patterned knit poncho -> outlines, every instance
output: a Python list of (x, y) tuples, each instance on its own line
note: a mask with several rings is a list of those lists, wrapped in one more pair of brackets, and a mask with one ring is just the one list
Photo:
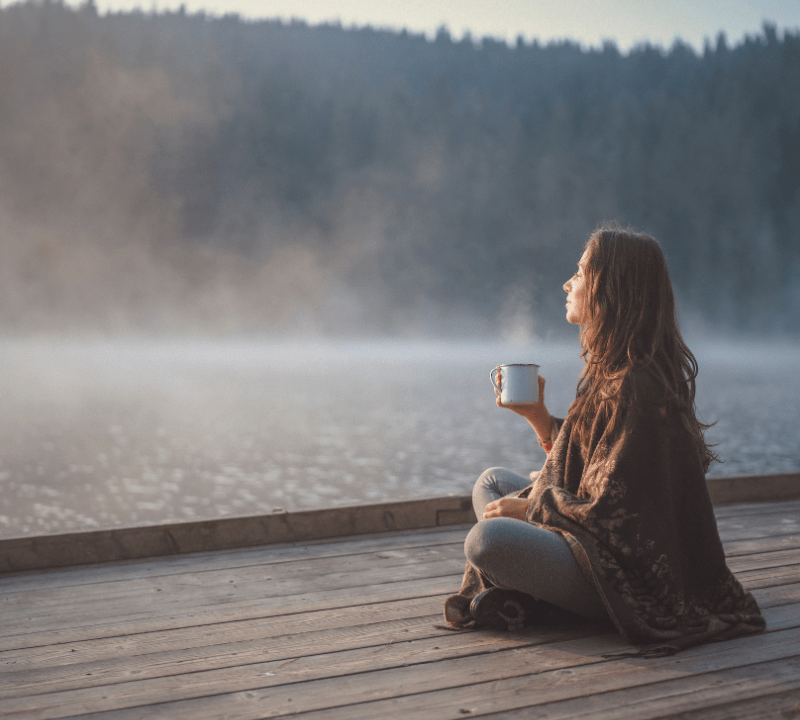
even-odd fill
[[(614, 624), (628, 642), (638, 645), (659, 645), (651, 654), (668, 654), (689, 646), (761, 631), (767, 626), (753, 597), (743, 589), (726, 565), (699, 453), (679, 417), (662, 409), (655, 383), (642, 370), (630, 374), (625, 386), (636, 395), (610, 438), (605, 422), (595, 421), (588, 447), (581, 447), (569, 422), (556, 421), (552, 448), (533, 485), (513, 495), (529, 498), (526, 521), (561, 534), (567, 541), (582, 571), (597, 589)], [(470, 626), (469, 601), (479, 592), (492, 584), (468, 563), (461, 592), (445, 601), (445, 619), (453, 628)]]

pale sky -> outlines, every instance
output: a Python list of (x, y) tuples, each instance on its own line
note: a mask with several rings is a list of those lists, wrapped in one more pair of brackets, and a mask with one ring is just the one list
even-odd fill
[[(540, 42), (568, 38), (588, 46), (601, 44), (604, 39), (614, 39), (622, 51), (643, 40), (668, 47), (677, 36), (700, 50), (706, 37), (714, 40), (721, 29), (725, 31), (730, 43), (737, 43), (745, 34), (759, 32), (763, 20), (774, 22), (780, 30), (800, 28), (800, 0), (429, 0), (184, 0), (188, 12), (204, 11), (215, 16), (234, 12), (246, 18), (301, 18), (312, 24), (339, 20), (344, 25), (402, 28), (432, 36), (440, 25), (446, 25), (455, 39), (469, 31), (476, 39), (487, 35), (513, 42), (519, 34), (527, 40), (537, 38)], [(178, 9), (183, 0), (97, 0), (98, 10), (127, 10), (138, 7), (145, 11)]]

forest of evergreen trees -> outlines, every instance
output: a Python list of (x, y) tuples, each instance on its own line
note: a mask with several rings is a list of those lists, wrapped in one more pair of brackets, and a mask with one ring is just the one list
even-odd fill
[(666, 249), (684, 320), (697, 328), (800, 336), (800, 34), (768, 26), (734, 47), (721, 35), (699, 54), (678, 41), (668, 50), (644, 44), (623, 55), (612, 43), (588, 51), (570, 42), (547, 44), (452, 38), (443, 28), (433, 41), (408, 33), (173, 13), (98, 14), (91, 3), (77, 10), (55, 2), (29, 2), (0, 9), (0, 331), (269, 331), (467, 333), (532, 331), (540, 335), (563, 326), (564, 284), (590, 231), (602, 220), (617, 220), (654, 234)]

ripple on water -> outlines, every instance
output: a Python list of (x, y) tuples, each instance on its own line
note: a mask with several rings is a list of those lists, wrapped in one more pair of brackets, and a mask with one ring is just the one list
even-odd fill
[[(1, 387), (6, 407), (0, 422), (0, 534), (5, 536), (255, 513), (467, 492), (484, 468), (501, 464), (523, 473), (539, 467), (544, 457), (525, 421), (496, 408), (487, 373), (496, 362), (536, 360), (547, 378), (548, 405), (555, 414), (566, 413), (581, 366), (575, 345), (543, 345), (539, 350), (502, 344), (191, 342), (18, 342), (0, 343)], [(718, 421), (708, 434), (727, 463), (712, 466), (712, 475), (800, 471), (800, 455), (795, 428), (800, 426), (800, 354), (793, 348), (728, 349), (715, 346), (696, 352), (702, 370), (698, 383), (698, 408), (706, 421)], [(286, 367), (297, 369), (297, 383), (286, 380)]]

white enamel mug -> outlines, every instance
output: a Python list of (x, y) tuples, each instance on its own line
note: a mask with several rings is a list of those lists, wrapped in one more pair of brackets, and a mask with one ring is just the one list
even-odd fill
[(497, 372), (501, 371), (500, 395), (502, 404), (509, 405), (535, 403), (538, 399), (538, 371), (540, 366), (533, 364), (507, 364), (495, 367), (490, 374), (493, 385), (497, 388), (496, 377)]

